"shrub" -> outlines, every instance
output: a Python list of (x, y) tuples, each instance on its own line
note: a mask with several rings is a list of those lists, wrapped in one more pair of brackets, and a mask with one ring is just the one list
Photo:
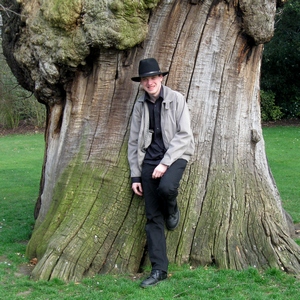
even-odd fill
[(262, 121), (273, 121), (280, 120), (283, 116), (283, 114), (280, 107), (275, 105), (275, 93), (271, 91), (265, 91), (261, 90), (260, 94), (261, 100), (261, 117)]

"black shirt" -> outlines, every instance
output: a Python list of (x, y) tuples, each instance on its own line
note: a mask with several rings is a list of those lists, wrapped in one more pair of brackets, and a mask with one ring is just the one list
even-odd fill
[(153, 133), (152, 137), (152, 141), (149, 147), (147, 148), (145, 157), (143, 162), (154, 165), (158, 165), (162, 159), (166, 151), (164, 145), (162, 136), (161, 123), (161, 110), (163, 98), (163, 88), (161, 88), (160, 94), (154, 103), (151, 101), (149, 96), (146, 92), (145, 96), (145, 100), (148, 106), (149, 112), (149, 128)]
[[(160, 95), (154, 104), (150, 99), (150, 96), (145, 92), (145, 102), (148, 106), (149, 112), (149, 130), (153, 130), (152, 141), (149, 147), (147, 148), (144, 160), (144, 164), (145, 163), (153, 165), (158, 165), (162, 159), (166, 151), (164, 145), (162, 136), (161, 123), (161, 110), (163, 99), (163, 87), (161, 87)], [(141, 182), (141, 177), (131, 177), (132, 183), (137, 182)]]

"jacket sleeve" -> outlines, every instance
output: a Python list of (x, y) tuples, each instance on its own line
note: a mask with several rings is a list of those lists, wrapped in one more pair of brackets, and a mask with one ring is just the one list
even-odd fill
[(138, 142), (141, 123), (142, 115), (141, 103), (137, 102), (134, 106), (131, 123), (129, 139), (128, 144), (128, 160), (131, 172), (131, 178), (135, 177), (137, 178), (141, 176), (141, 172), (138, 161)]
[(167, 150), (161, 162), (163, 164), (169, 166), (179, 158), (183, 158), (187, 160), (193, 155), (194, 151), (194, 142), (193, 133), (192, 133), (190, 116), (188, 106), (184, 98), (181, 94), (177, 93), (176, 110), (176, 126), (175, 131), (167, 146)]

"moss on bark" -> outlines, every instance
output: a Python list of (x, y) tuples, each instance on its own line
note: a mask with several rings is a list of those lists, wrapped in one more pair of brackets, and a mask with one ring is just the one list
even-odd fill
[(50, 23), (52, 27), (58, 27), (64, 30), (69, 30), (74, 28), (78, 25), (80, 17), (82, 10), (82, 0), (42, 0), (41, 3), (41, 10), (45, 19)]
[[(192, 261), (197, 264), (206, 265), (216, 264), (219, 268), (242, 270), (250, 266), (258, 269), (281, 268), (290, 272), (296, 274), (299, 262), (290, 252), (300, 251), (296, 244), (290, 236), (287, 224), (283, 218), (282, 209), (273, 197), (269, 187), (258, 175), (246, 169), (235, 168), (235, 172), (227, 171), (223, 168), (215, 168), (207, 186), (207, 193), (203, 203), (198, 225), (196, 229), (191, 257)], [(288, 243), (289, 247), (283, 246)]]
[[(143, 42), (148, 34), (148, 22), (150, 11), (160, 2), (156, 0), (133, 1), (77, 0), (51, 0), (31, 1), (26, 0), (17, 2), (13, 1), (21, 14), (15, 15), (9, 19), (18, 19), (18, 26), (4, 29), (4, 41), (10, 41), (9, 50), (13, 49), (14, 55), (10, 60), (11, 65), (18, 65), (19, 81), (24, 87), (33, 92), (40, 101), (50, 105), (63, 101), (62, 83), (70, 81), (77, 67), (86, 66), (89, 55), (96, 49), (108, 49), (112, 48), (120, 50), (129, 49)], [(11, 36), (17, 36), (11, 44)], [(26, 79), (22, 78), (22, 73), (26, 74)]]
[(57, 277), (67, 280), (80, 280), (85, 273), (92, 274), (102, 272), (115, 272), (119, 273), (123, 270), (136, 272), (139, 268), (139, 264), (143, 254), (143, 247), (136, 247), (136, 244), (145, 242), (144, 225), (144, 207), (139, 200), (131, 198), (130, 180), (126, 155), (126, 146), (124, 146), (117, 166), (111, 167), (106, 164), (82, 164), (80, 153), (77, 159), (71, 162), (57, 181), (51, 207), (46, 216), (45, 220), (35, 228), (27, 248), (26, 255), (30, 258), (37, 257), (39, 262), (33, 272), (32, 277), (46, 280)]

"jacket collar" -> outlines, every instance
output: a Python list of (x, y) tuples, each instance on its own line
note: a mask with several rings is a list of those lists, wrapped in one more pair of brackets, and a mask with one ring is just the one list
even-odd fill
[[(162, 84), (160, 92), (160, 96), (163, 100), (163, 103), (167, 102), (171, 102), (174, 100), (167, 98), (166, 100), (165, 96), (166, 92), (165, 92), (168, 88), (168, 87)], [(150, 98), (146, 92), (144, 92), (144, 96), (140, 97), (139, 97), (138, 101), (141, 102), (145, 102), (146, 99), (150, 99)]]

